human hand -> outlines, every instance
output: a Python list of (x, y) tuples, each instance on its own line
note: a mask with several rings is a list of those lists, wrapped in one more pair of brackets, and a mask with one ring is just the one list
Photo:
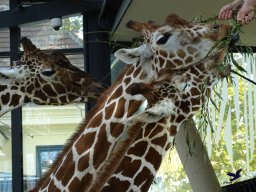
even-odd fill
[(245, 1), (241, 8), (238, 12), (237, 17), (237, 21), (241, 23), (243, 25), (247, 24), (253, 20), (254, 18), (254, 7), (256, 3), (256, 0), (247, 0), (249, 1)]
[(222, 20), (224, 20), (231, 19), (233, 14), (233, 10), (239, 7), (243, 2), (243, 0), (236, 0), (224, 6), (220, 9), (218, 18)]
[(219, 14), (218, 18), (222, 20), (232, 19), (230, 18), (232, 18), (233, 10), (232, 12), (232, 7), (229, 3), (228, 5), (223, 6), (220, 11)]

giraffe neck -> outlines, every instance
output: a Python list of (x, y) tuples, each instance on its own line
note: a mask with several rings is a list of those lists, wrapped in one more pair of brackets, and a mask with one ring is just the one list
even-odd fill
[[(169, 117), (163, 118), (159, 121), (155, 123), (147, 123), (142, 126), (142, 129), (124, 157), (122, 161), (103, 189), (102, 192), (131, 191), (141, 191), (145, 192), (149, 189), (165, 155), (169, 148), (173, 145), (174, 137), (183, 123), (194, 115), (206, 100), (202, 99), (202, 95), (206, 95), (218, 81), (219, 77), (216, 70), (210, 71), (202, 70), (202, 63), (197, 66), (191, 67), (191, 69), (186, 72), (185, 76), (189, 75), (191, 77), (187, 83), (190, 84), (182, 93), (175, 88), (175, 92), (170, 91), (172, 87), (164, 87), (164, 89), (168, 89), (170, 92), (169, 98), (173, 99), (174, 106), (172, 112)], [(165, 82), (161, 80), (152, 87), (160, 94), (155, 96), (158, 98), (162, 98), (160, 86), (165, 86)], [(206, 89), (200, 89), (199, 87), (206, 83), (206, 79), (208, 83)], [(165, 77), (167, 81), (172, 81), (173, 79), (169, 77)], [(150, 101), (146, 94), (144, 96)], [(171, 83), (173, 86), (175, 83)]]
[(170, 135), (167, 128), (162, 125), (168, 123), (167, 119), (163, 119), (157, 123), (146, 124), (141, 127), (141, 131), (139, 132), (137, 137), (130, 147), (128, 151), (125, 155), (115, 172), (108, 181), (108, 182), (104, 187), (102, 191), (105, 192), (116, 192), (120, 191), (124, 192), (133, 191), (148, 191), (149, 188), (154, 178), (167, 151), (171, 145), (173, 141), (173, 136)]
[(64, 191), (81, 191), (90, 188), (90, 185), (94, 183), (104, 167), (106, 159), (109, 159), (111, 153), (114, 149), (117, 142), (124, 137), (123, 131), (127, 128), (126, 119), (136, 113), (140, 108), (145, 99), (142, 95), (137, 95), (133, 96), (128, 94), (126, 90), (135, 82), (150, 82), (153, 77), (153, 73), (149, 75), (145, 72), (149, 69), (144, 69), (143, 66), (151, 66), (151, 63), (142, 66), (138, 63), (127, 68), (126, 72), (119, 79), (116, 84), (112, 85), (110, 89), (105, 92), (94, 109), (91, 112), (87, 118), (89, 121), (81, 125), (80, 129), (73, 137), (69, 145), (67, 145), (54, 164), (51, 170), (41, 179), (36, 187), (31, 191), (53, 191), (57, 189)]

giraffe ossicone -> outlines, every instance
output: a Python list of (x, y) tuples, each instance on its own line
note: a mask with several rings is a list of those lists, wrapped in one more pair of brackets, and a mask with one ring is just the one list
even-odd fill
[(97, 99), (106, 88), (107, 87), (96, 81), (85, 72), (72, 65), (63, 53), (52, 50), (40, 50), (27, 38), (22, 38), (21, 41), (24, 51), (22, 58), (18, 61), (14, 62), (9, 68), (0, 68), (0, 116), (9, 111), (25, 104), (26, 103), (31, 102), (42, 105), (61, 105), (74, 102), (86, 102), (90, 99)]
[[(132, 29), (141, 32), (144, 36), (145, 41), (140, 47), (131, 49), (121, 49), (114, 55), (129, 64), (117, 80), (99, 99), (94, 108), (89, 113), (87, 119), (73, 136), (60, 154), (51, 168), (40, 180), (32, 192), (41, 191), (94, 192), (146, 192), (149, 188), (166, 153), (170, 147), (179, 128), (184, 121), (192, 117), (205, 101), (202, 96), (207, 97), (214, 86), (223, 77), (218, 70), (227, 49), (223, 48), (214, 50), (214, 56), (210, 58), (206, 57), (216, 42), (228, 35), (229, 26), (222, 24), (218, 25), (204, 24), (193, 24), (171, 13), (162, 25), (151, 22), (147, 23), (141, 23), (133, 21), (129, 22), (127, 26)], [(149, 102), (147, 108), (141, 112), (141, 107), (145, 101)], [(200, 89), (204, 84), (207, 89)], [(144, 118), (141, 123), (140, 114)], [(150, 119), (151, 114), (155, 119)]]

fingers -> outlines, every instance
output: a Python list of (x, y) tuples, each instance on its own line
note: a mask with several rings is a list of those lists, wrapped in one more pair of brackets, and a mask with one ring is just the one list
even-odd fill
[(233, 13), (231, 9), (228, 9), (224, 8), (222, 9), (221, 9), (219, 13), (219, 17), (218, 18), (222, 20), (225, 20), (233, 18), (232, 17), (232, 13)]
[(237, 21), (241, 23), (243, 25), (250, 23), (254, 18), (254, 11), (246, 12), (245, 13), (242, 9), (240, 12), (239, 10), (237, 17)]
[(222, 20), (224, 20), (231, 19), (232, 17), (233, 11), (231, 10), (234, 10), (241, 6), (243, 2), (243, 0), (234, 0), (233, 2), (226, 5), (222, 7), (219, 13), (219, 17), (218, 18)]

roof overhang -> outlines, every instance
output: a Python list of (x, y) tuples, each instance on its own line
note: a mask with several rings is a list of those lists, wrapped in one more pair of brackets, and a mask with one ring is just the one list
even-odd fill
[(52, 1), (45, 3), (34, 4), (29, 6), (19, 6), (15, 9), (13, 10), (9, 10), (0, 12), (0, 16), (1, 20), (0, 25), (0, 29), (5, 29), (9, 27), (22, 25), (23, 24), (35, 22), (49, 19), (62, 16), (75, 14), (82, 13), (89, 13), (101, 9), (102, 3), (101, 1), (89, 0), (63, 0), (59, 1)]
[[(190, 21), (197, 17), (202, 16), (206, 18), (212, 17), (218, 15), (219, 9), (227, 3), (232, 2), (229, 0), (221, 0), (211, 1), (199, 0), (195, 1), (179, 0), (163, 0), (159, 1), (151, 0), (124, 0), (120, 8), (113, 26), (114, 35), (112, 36), (112, 40), (119, 41), (131, 41), (135, 37), (139, 35), (138, 33), (126, 28), (126, 23), (130, 20), (135, 20), (143, 22), (146, 22), (150, 20), (154, 21), (158, 23), (162, 23), (167, 15), (174, 13)], [(241, 39), (244, 44), (251, 46), (256, 46), (256, 32), (255, 21), (254, 21), (248, 25), (243, 27), (243, 33), (241, 33)]]

